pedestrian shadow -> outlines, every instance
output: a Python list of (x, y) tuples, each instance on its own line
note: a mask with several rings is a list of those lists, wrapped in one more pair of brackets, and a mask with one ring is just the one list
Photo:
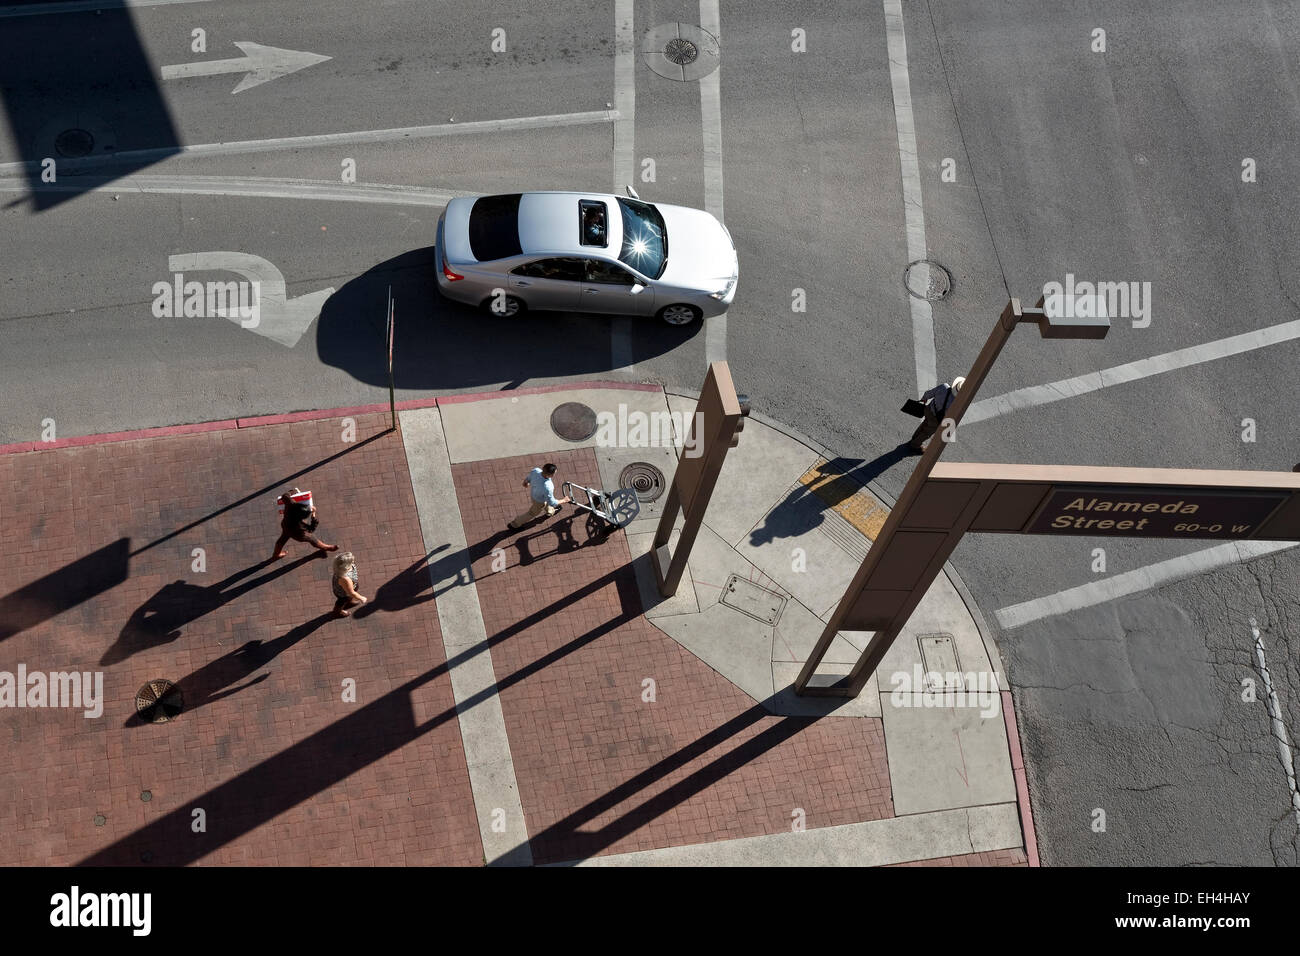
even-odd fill
[[(459, 572), (455, 574), (457, 578), (456, 583), (440, 590), (434, 588), (434, 582), (443, 578), (434, 576), (434, 572), (443, 562), (429, 563), (429, 559), (440, 552), (448, 549), (451, 545), (443, 544), (415, 562), (379, 587), (368, 603), (352, 611), (352, 617), (363, 618), (378, 611), (399, 612), (434, 599), (442, 593), (461, 583)], [(446, 558), (450, 570), (450, 557), (460, 558), (463, 564), (464, 550)]]
[(750, 532), (750, 545), (761, 546), (779, 538), (797, 537), (821, 526), (825, 519), (824, 512), (847, 500), (894, 465), (910, 456), (905, 442), (871, 461), (838, 457), (819, 466), (817, 470), (822, 477), (809, 484), (799, 483), (765, 516), (764, 523)]
[(0, 599), (0, 641), (39, 624), (108, 590), (125, 581), (128, 575), (130, 538), (121, 538), (19, 589)]
[(115, 642), (104, 654), (99, 662), (101, 667), (116, 664), (141, 651), (169, 643), (179, 638), (183, 627), (245, 594), (292, 571), (323, 554), (318, 551), (281, 565), (269, 573), (235, 586), (237, 582), (274, 563), (272, 559), (267, 559), (243, 569), (212, 585), (202, 586), (179, 580), (165, 585), (131, 614)]
[[(253, 640), (194, 671), (177, 682), (183, 704), (183, 713), (188, 714), (262, 682), (271, 675), (264, 673), (243, 683), (238, 683), (311, 634), (334, 618), (331, 611), (295, 627), (280, 637), (268, 642)], [(146, 722), (137, 714), (132, 714), (125, 723), (126, 727), (147, 726)]]

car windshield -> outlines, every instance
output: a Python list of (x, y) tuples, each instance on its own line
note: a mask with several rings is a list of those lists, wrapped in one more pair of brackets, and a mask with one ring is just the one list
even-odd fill
[(623, 239), (619, 259), (642, 274), (658, 280), (666, 268), (668, 246), (664, 219), (652, 204), (629, 200), (619, 197), (618, 201), (622, 215)]

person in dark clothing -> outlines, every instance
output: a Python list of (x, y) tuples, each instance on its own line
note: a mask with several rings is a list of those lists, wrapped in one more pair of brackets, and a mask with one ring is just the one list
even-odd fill
[(924, 417), (908, 443), (909, 450), (918, 453), (924, 451), (924, 442), (938, 430), (945, 416), (965, 381), (964, 377), (958, 377), (950, 384), (942, 383), (924, 393), (921, 399), (926, 405)]
[(278, 559), (286, 556), (285, 545), (291, 539), (311, 544), (322, 552), (338, 551), (338, 546), (324, 543), (312, 533), (317, 529), (318, 521), (314, 505), (308, 508), (303, 505), (292, 501), (290, 495), (299, 492), (296, 487), (293, 492), (282, 495), (279, 500), (284, 504), (284, 513), (281, 523), (281, 534), (274, 547), (272, 559)]

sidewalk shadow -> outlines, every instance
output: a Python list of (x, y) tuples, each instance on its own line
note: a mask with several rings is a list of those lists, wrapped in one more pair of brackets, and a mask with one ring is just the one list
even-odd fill
[(198, 526), (223, 514), (275, 491), (285, 491), (294, 480), (393, 433), (391, 426), (367, 438), (351, 444), (343, 450), (329, 455), (270, 484), (185, 525), (142, 546), (129, 554), (133, 557), (176, 537)]
[(34, 626), (106, 591), (125, 581), (128, 575), (130, 538), (121, 538), (56, 570), (0, 599), (0, 641)]
[(766, 515), (763, 525), (750, 532), (750, 545), (759, 547), (778, 538), (797, 537), (821, 526), (825, 519), (823, 512), (845, 501), (893, 466), (910, 456), (905, 443), (870, 461), (838, 457), (818, 467), (819, 473), (829, 477), (829, 481), (820, 481), (815, 488), (800, 483)]
[[(531, 314), (515, 319), (498, 318), (473, 306), (445, 299), (437, 289), (436, 274), (440, 266), (435, 246), (413, 249), (377, 264), (344, 284), (323, 304), (316, 331), (316, 349), (321, 363), (341, 369), (367, 385), (388, 386), (386, 322), (389, 289), (395, 304), (394, 379), (398, 389), (448, 389), (522, 382), (540, 376), (563, 377), (605, 372), (613, 368), (609, 343), (611, 316), (560, 311)], [(672, 351), (700, 332), (703, 322), (674, 327), (648, 316), (632, 320), (629, 363), (638, 363)], [(538, 321), (545, 324), (547, 335), (537, 335)]]
[[(310, 635), (333, 618), (332, 612), (327, 612), (290, 630), (280, 637), (268, 642), (253, 640), (223, 656), (212, 661), (177, 682), (182, 695), (184, 714), (191, 714), (195, 711), (264, 681), (269, 676), (267, 672), (241, 684), (245, 677), (269, 663), (273, 659)], [(128, 727), (146, 726), (145, 720), (133, 713), (124, 724)]]
[[(79, 862), (79, 866), (138, 865), (144, 852), (157, 865), (177, 866), (192, 863), (427, 734), (459, 718), (473, 708), (496, 699), (501, 692), (592, 643), (641, 613), (639, 591), (627, 565), (580, 586), (574, 591), (409, 680), (231, 778), (213, 786), (196, 799), (93, 851)], [(499, 680), (420, 722), (411, 704), (412, 695), (427, 684), (446, 677), (455, 668), (554, 615), (570, 605), (615, 584), (622, 611)], [(257, 648), (242, 648), (227, 658), (246, 653), (250, 657), (200, 669), (214, 675), (202, 684), (219, 688), (252, 672), (262, 659)], [(207, 831), (196, 836), (191, 830), (191, 808), (194, 804), (221, 810), (209, 813)], [(320, 625), (320, 618), (298, 627), (279, 641), (299, 640)], [(189, 680), (200, 705), (216, 698), (191, 676)], [(516, 852), (499, 860), (507, 865), (522, 856)], [(250, 685), (245, 684), (219, 694), (226, 696)]]
[(433, 572), (445, 562), (451, 565), (451, 558), (458, 558), (466, 552), (461, 551), (430, 566), (429, 560), (434, 555), (449, 548), (449, 544), (443, 544), (409, 566), (378, 588), (369, 602), (351, 613), (355, 618), (363, 618), (380, 610), (387, 612), (399, 612), (434, 599), (442, 593), (461, 583), (458, 576), (457, 583), (441, 590), (434, 590), (434, 581), (441, 579), (433, 576)]
[(290, 572), (323, 554), (319, 551), (281, 565), (269, 573), (235, 587), (230, 586), (275, 562), (269, 558), (235, 573), (221, 581), (208, 586), (202, 586), (179, 580), (164, 586), (131, 614), (115, 642), (103, 655), (99, 663), (103, 666), (116, 664), (141, 651), (172, 642), (181, 636), (181, 628), (250, 591)]
[[(610, 537), (613, 529), (594, 515), (588, 514), (583, 525), (586, 537), (580, 542), (574, 534), (574, 523), (579, 515), (571, 514), (530, 534), (524, 535), (515, 541), (514, 546), (518, 551), (518, 566), (526, 566), (554, 555), (570, 553), (584, 547), (603, 545)], [(534, 553), (530, 547), (531, 542), (552, 536), (556, 537), (556, 547), (549, 551)]]

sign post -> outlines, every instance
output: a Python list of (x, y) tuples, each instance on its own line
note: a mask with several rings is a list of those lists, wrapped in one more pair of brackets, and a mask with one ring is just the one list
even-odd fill
[[(736, 445), (750, 410), (747, 396), (736, 395), (727, 362), (711, 362), (692, 422), (690, 434), (694, 440), (685, 442), (684, 447), (694, 449), (699, 454), (683, 454), (680, 458), (653, 541), (651, 554), (660, 593), (666, 597), (675, 595), (728, 450)], [(669, 541), (679, 513), (685, 516), (677, 547), (670, 552)]]
[(391, 286), (388, 288), (387, 342), (387, 364), (390, 398), (390, 411), (391, 429), (396, 430), (397, 424), (395, 414), (395, 391), (393, 358), (394, 346), (395, 318), (395, 303), (391, 295)]
[[(857, 697), (966, 532), (1300, 541), (1300, 474), (1258, 472), (937, 462), (945, 442), (932, 440), (794, 684), (798, 695)], [(1012, 298), (954, 401), (946, 425), (953, 432), (1015, 324), (1036, 320), (1044, 337), (1101, 337), (1108, 321), (1087, 320), (1075, 329), (1037, 308), (1025, 310)], [(869, 634), (862, 654), (848, 676), (816, 675), (816, 670), (838, 631), (860, 631)]]

